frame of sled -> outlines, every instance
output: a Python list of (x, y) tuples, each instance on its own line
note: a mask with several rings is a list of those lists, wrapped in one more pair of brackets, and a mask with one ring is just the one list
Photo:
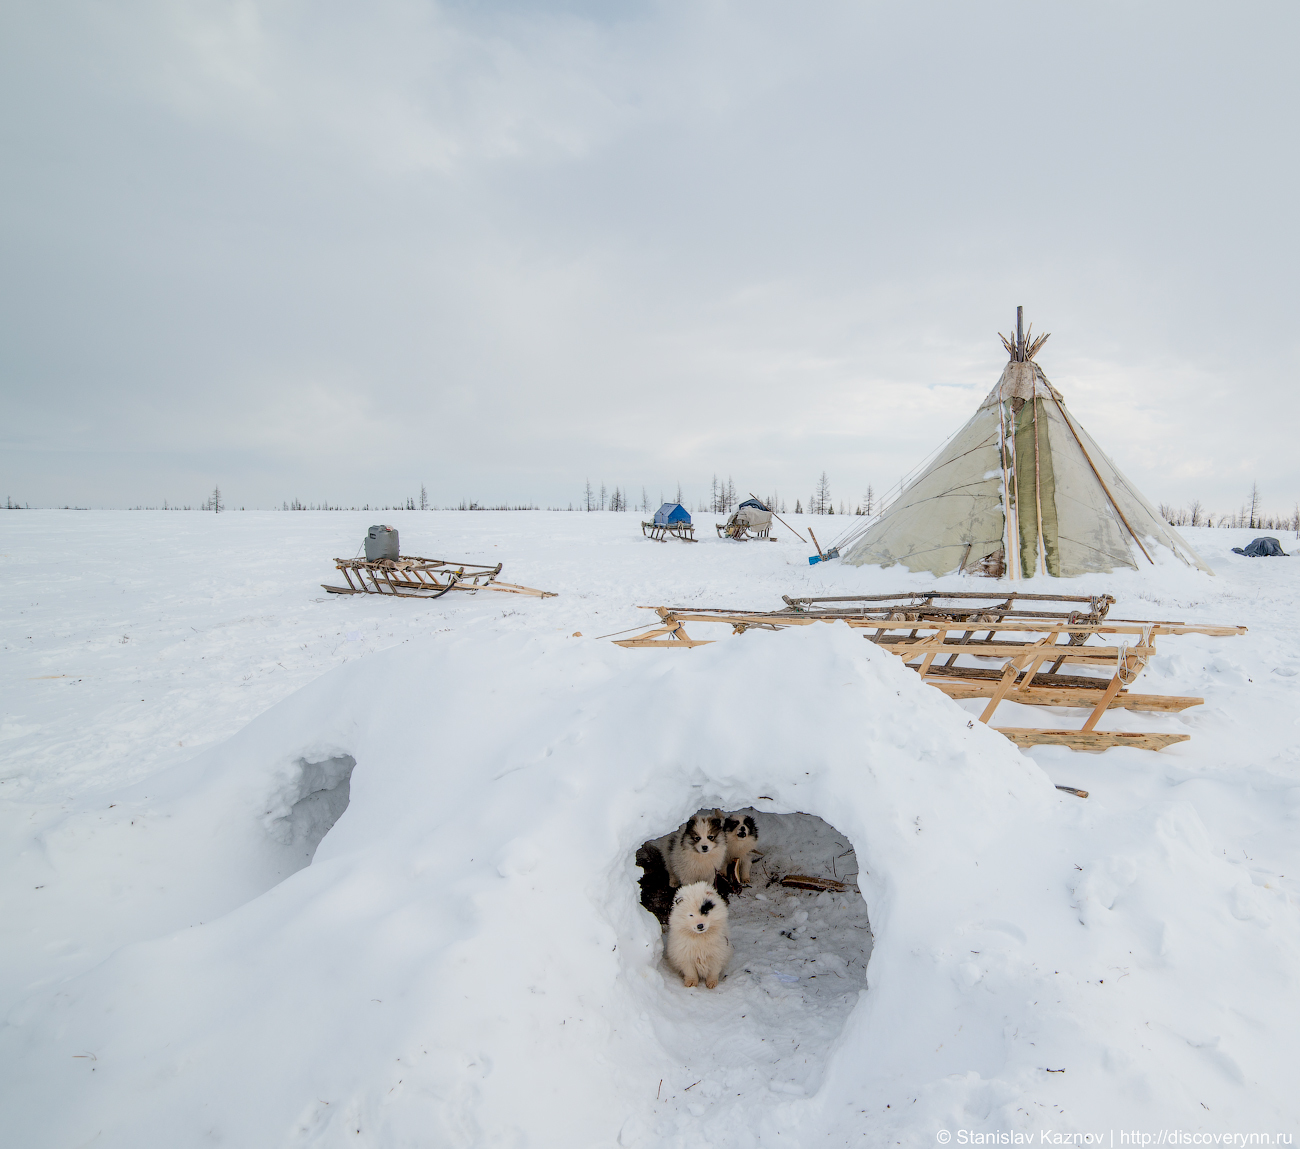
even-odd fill
[(346, 588), (322, 584), (324, 590), (333, 594), (379, 594), (399, 597), (438, 598), (452, 590), (489, 590), (544, 598), (555, 597), (557, 593), (496, 581), (503, 564), (494, 567), (409, 556), (394, 560), (334, 559), (336, 566), (347, 582)]
[(722, 524), (715, 523), (715, 527), (718, 537), (732, 538), (740, 541), (769, 539), (771, 533), (771, 526), (755, 529), (746, 523)]
[[(1098, 731), (1097, 724), (1108, 709), (1174, 713), (1205, 702), (1200, 697), (1135, 694), (1128, 690), (1154, 654), (1156, 636), (1187, 634), (1225, 636), (1246, 634), (1246, 627), (1197, 625), (1168, 621), (1106, 620), (1112, 596), (1059, 596), (1010, 593), (916, 593), (896, 595), (785, 599), (787, 609), (771, 612), (653, 607), (662, 624), (616, 645), (632, 648), (689, 649), (715, 640), (691, 639), (682, 624), (689, 622), (729, 623), (736, 635), (751, 629), (779, 630), (787, 626), (838, 621), (873, 632), (864, 637), (900, 657), (926, 681), (954, 699), (988, 699), (979, 721), (988, 724), (1003, 700), (1036, 706), (1087, 708), (1090, 712), (1079, 730), (993, 727), (1019, 746), (1062, 745), (1072, 749), (1101, 751), (1119, 745), (1155, 750), (1190, 739), (1188, 734)], [(962, 655), (1002, 660), (1001, 668), (955, 665)], [(1104, 671), (1104, 676), (1061, 673), (1063, 667)], [(1086, 645), (1093, 636), (1114, 636), (1113, 645)]]
[(690, 523), (681, 523), (657, 524), (652, 521), (642, 521), (643, 535), (655, 541), (666, 542), (669, 536), (688, 542), (699, 542), (694, 536), (695, 526)]

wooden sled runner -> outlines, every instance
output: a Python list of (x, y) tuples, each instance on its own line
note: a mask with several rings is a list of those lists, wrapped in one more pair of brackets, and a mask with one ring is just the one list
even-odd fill
[(699, 541), (694, 536), (695, 526), (690, 523), (656, 523), (652, 521), (642, 521), (643, 535), (656, 541), (666, 542), (668, 537), (672, 537), (689, 542)]
[[(988, 724), (1003, 700), (1034, 706), (1085, 708), (1090, 712), (1079, 730), (992, 727), (1020, 746), (1063, 745), (1072, 749), (1101, 751), (1118, 745), (1158, 750), (1191, 737), (1180, 733), (1098, 731), (1095, 726), (1109, 709), (1173, 713), (1204, 702), (1199, 697), (1132, 694), (1127, 689), (1155, 653), (1156, 636), (1191, 634), (1222, 636), (1245, 634), (1245, 627), (1194, 625), (1171, 621), (1107, 619), (1112, 596), (1060, 596), (1012, 594), (917, 594), (786, 599), (786, 609), (769, 612), (655, 607), (662, 624), (617, 645), (632, 648), (688, 649), (711, 641), (690, 638), (683, 625), (688, 622), (728, 623), (737, 635), (751, 629), (779, 630), (787, 626), (839, 621), (874, 632), (863, 636), (901, 658), (927, 682), (955, 699), (980, 698), (989, 700), (979, 720)], [(1001, 666), (958, 664), (961, 658), (999, 661)], [(1111, 639), (1106, 645), (1087, 645), (1092, 638)], [(1100, 671), (1096, 674), (1073, 674), (1074, 669)]]
[(396, 559), (335, 559), (335, 564), (347, 583), (346, 587), (321, 584), (331, 594), (376, 594), (418, 598), (438, 598), (452, 590), (487, 590), (538, 597), (555, 597), (557, 592), (549, 592), (496, 580), (504, 564), (493, 567), (410, 556)]

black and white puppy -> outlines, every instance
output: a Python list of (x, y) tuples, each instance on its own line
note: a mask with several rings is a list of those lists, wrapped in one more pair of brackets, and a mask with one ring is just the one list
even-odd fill
[(695, 987), (702, 979), (707, 988), (715, 989), (732, 953), (729, 935), (727, 906), (716, 894), (710, 882), (701, 881), (683, 886), (674, 899), (665, 946), (665, 955), (669, 964), (682, 976), (685, 987)]
[(723, 821), (726, 834), (726, 861), (732, 867), (729, 871), (740, 885), (749, 885), (752, 861), (757, 851), (758, 831), (752, 815), (731, 814)]
[(667, 861), (671, 884), (675, 886), (685, 886), (697, 882), (713, 883), (716, 875), (723, 869), (727, 858), (727, 847), (723, 816), (720, 810), (698, 814), (689, 820), (670, 838)]

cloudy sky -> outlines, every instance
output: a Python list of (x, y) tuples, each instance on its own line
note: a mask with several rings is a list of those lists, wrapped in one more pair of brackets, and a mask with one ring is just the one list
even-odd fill
[(805, 498), (824, 469), (838, 500), (889, 487), (964, 422), (999, 375), (1016, 303), (1052, 338), (1038, 359), (1083, 423), (1152, 500), (1235, 508), (1257, 478), (1270, 510), (1300, 498), (1297, 457), (1297, 10), (1293, 4), (1101, 3), (434, 3), (423, 0), (7, 2), (0, 5), (0, 493), (34, 505), (196, 502), (217, 482), (235, 504), (396, 502), (426, 485), (434, 502), (574, 502), (586, 481), (700, 497), (717, 471), (747, 489)]

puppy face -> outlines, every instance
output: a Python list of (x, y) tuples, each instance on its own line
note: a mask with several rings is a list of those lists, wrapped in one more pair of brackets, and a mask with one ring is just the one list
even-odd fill
[(707, 896), (699, 900), (698, 906), (687, 905), (682, 909), (686, 901), (682, 894), (678, 894), (674, 900), (675, 911), (673, 919), (678, 928), (694, 934), (705, 934), (709, 929), (714, 919), (709, 916), (718, 904), (712, 896)]
[(723, 819), (719, 816), (707, 816), (702, 815), (691, 818), (682, 833), (682, 844), (686, 849), (702, 854), (708, 854), (719, 848), (723, 832)]
[(725, 829), (733, 839), (744, 842), (756, 841), (758, 836), (756, 825), (752, 816), (746, 815), (739, 817), (734, 816), (726, 818)]

